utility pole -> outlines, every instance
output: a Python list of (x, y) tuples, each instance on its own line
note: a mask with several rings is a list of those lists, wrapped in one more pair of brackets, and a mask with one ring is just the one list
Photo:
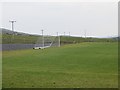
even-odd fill
[(11, 23), (12, 31), (12, 39), (14, 39), (14, 22), (17, 22), (15, 21), (11, 20), (13, 21), (8, 21)]
[(57, 31), (58, 43), (59, 48), (60, 46), (60, 37)]
[(86, 37), (86, 29), (85, 31), (85, 39)]
[(58, 31), (57, 33), (57, 38), (58, 36)]
[(69, 38), (70, 36), (70, 31), (69, 33)]
[(64, 35), (65, 37), (65, 33), (64, 31)]
[(44, 49), (44, 39), (43, 30), (41, 30), (42, 32), (42, 46)]

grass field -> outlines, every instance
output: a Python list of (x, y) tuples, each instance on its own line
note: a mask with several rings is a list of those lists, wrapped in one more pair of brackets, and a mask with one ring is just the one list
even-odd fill
[(53, 48), (49, 48), (42, 50), (31, 50), (33, 49), (27, 50), (6, 51), (3, 51), (3, 88), (19, 88), (23, 87), (36, 88), (45, 88), (43, 87), (50, 88), (58, 87), (69, 88), (77, 87), (84, 88), (114, 88), (118, 87), (118, 44), (115, 42), (112, 43), (108, 42), (100, 43), (102, 42), (98, 43), (83, 43), (70, 45), (66, 45), (58, 48), (59, 47)]

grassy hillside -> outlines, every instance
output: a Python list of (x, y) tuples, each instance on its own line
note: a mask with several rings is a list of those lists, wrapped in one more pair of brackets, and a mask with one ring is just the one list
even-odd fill
[[(0, 28), (0, 40), (2, 40), (2, 43), (5, 44), (33, 44), (37, 42), (35, 41), (37, 41), (39, 37), (42, 37), (39, 35), (35, 35), (19, 32), (14, 31), (16, 32), (14, 32), (10, 30), (4, 28)], [(90, 38), (75, 37), (69, 36), (71, 37), (67, 36), (60, 36), (61, 40), (61, 44), (71, 44), (83, 42), (113, 42), (118, 40), (115, 38), (100, 38), (102, 39), (98, 38), (92, 38), (88, 37)], [(14, 33), (14, 38), (13, 36)]]
[(64, 44), (72, 43), (72, 44), (76, 43), (87, 42), (116, 42), (118, 40), (111, 38), (95, 38), (89, 37), (85, 38), (81, 37), (74, 37), (70, 36), (72, 37), (66, 36), (61, 36), (61, 43)]
[[(5, 44), (11, 44), (9, 43), (18, 44), (35, 44), (38, 39), (39, 38), (42, 36), (32, 35), (14, 35), (14, 39), (12, 35), (8, 34), (3, 34), (1, 38), (2, 38), (2, 43)], [(78, 37), (74, 37), (70, 36), (72, 37), (66, 36), (60, 36), (61, 40), (61, 44), (71, 44), (83, 42), (114, 42), (118, 40), (111, 38), (100, 38), (102, 39), (98, 38), (86, 38)]]
[(15, 43), (24, 44), (33, 44), (37, 41), (38, 37), (39, 36), (31, 35), (14, 35), (14, 39), (12, 35), (4, 34), (2, 36), (2, 43), (5, 44), (13, 43), (17, 44)]
[(116, 42), (110, 43), (112, 42), (97, 43), (93, 42), (95, 43), (84, 43), (80, 44), (66, 45), (59, 48), (49, 48), (42, 50), (25, 50), (7, 51), (3, 51), (3, 88), (11, 88), (15, 87), (19, 88), (22, 87), (41, 88), (45, 87), (49, 88), (60, 87), (66, 88), (67, 87), (71, 88), (75, 87), (86, 88), (113, 88), (118, 87), (118, 51), (117, 53), (118, 48), (118, 44)]

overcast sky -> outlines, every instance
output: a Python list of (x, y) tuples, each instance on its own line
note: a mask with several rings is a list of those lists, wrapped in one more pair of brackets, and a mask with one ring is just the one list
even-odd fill
[(60, 36), (64, 34), (64, 31), (67, 36), (70, 31), (71, 35), (80, 36), (84, 36), (86, 31), (87, 36), (96, 36), (100, 37), (109, 36), (116, 36), (118, 33), (118, 7), (116, 2), (5, 2), (3, 3), (2, 4), (2, 25), (1, 27), (9, 29), (11, 29), (11, 25), (9, 22), (9, 20), (14, 20), (18, 21), (15, 24), (15, 31), (17, 31), (35, 34), (41, 34), (41, 30), (43, 29), (44, 30), (44, 34), (49, 35), (56, 35), (56, 32), (59, 32)]

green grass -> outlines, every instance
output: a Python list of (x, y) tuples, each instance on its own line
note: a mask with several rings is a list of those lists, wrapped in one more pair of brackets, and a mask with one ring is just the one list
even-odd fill
[(84, 88), (114, 88), (118, 87), (118, 54), (117, 50), (118, 50), (117, 46), (118, 46), (116, 42), (112, 43), (108, 42), (108, 43), (103, 42), (105, 43), (83, 43), (79, 44), (67, 45), (57, 48), (49, 48), (42, 50), (25, 50), (7, 51), (3, 51), (3, 88), (19, 88), (23, 87), (36, 88), (45, 88), (43, 87), (50, 88), (58, 87), (69, 88), (77, 87)]

